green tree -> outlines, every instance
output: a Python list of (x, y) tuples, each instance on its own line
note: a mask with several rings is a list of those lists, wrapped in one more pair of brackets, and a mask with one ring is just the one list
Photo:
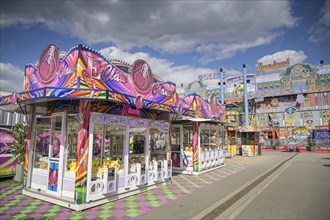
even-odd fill
[(14, 140), (12, 147), (13, 151), (13, 153), (18, 159), (18, 163), (20, 164), (24, 164), (25, 162), (26, 147), (27, 143), (26, 140), (28, 128), (28, 125), (25, 123), (18, 123), (14, 125), (12, 129), (12, 133)]

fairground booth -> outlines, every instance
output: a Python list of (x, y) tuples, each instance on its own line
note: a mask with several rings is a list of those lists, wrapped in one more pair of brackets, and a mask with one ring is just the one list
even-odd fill
[(172, 124), (171, 143), (171, 153), (173, 172), (178, 173), (192, 174), (197, 175), (225, 165), (225, 157), (223, 149), (225, 144), (225, 125), (223, 121), (225, 116), (225, 106), (218, 103), (214, 95), (212, 95), (209, 103), (199, 95), (194, 93), (179, 99), (178, 106), (178, 115), (173, 116)]
[(260, 131), (255, 128), (256, 127), (248, 126), (243, 126), (239, 128), (240, 132), (240, 138), (241, 136), (240, 143), (238, 143), (239, 149), (239, 155), (247, 157), (253, 157), (259, 155), (261, 155), (261, 146), (259, 143), (260, 135)]
[(34, 64), (27, 65), (25, 69), (24, 84), (24, 91), (0, 98), (0, 106), (8, 110), (20, 111), (28, 116), (29, 129), (27, 143), (26, 178), (23, 191), (24, 194), (77, 210), (81, 210), (154, 187), (158, 183), (163, 183), (172, 176), (172, 166), (170, 158), (169, 137), (171, 114), (176, 111), (177, 96), (175, 84), (163, 81), (151, 72), (149, 65), (144, 60), (137, 60), (133, 65), (130, 72), (127, 64), (116, 61), (116, 65), (92, 49), (81, 45), (72, 48), (66, 53), (61, 51), (54, 45), (49, 45), (42, 53), (39, 60)]

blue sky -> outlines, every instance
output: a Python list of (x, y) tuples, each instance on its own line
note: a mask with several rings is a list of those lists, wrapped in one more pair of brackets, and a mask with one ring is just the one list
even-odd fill
[(242, 63), (247, 64), (247, 72), (252, 73), (256, 71), (256, 64), (261, 61), (265, 64), (271, 63), (275, 60), (279, 62), (290, 58), (290, 64), (299, 63), (309, 63), (316, 66), (322, 58), (325, 64), (330, 64), (330, 2), (322, 0), (305, 0), (287, 1), (283, 0), (263, 1), (253, 0), (218, 1), (208, 0), (204, 1), (194, 0), (166, 1), (133, 0), (95, 1), (80, 0), (70, 1), (66, 0), (56, 1), (51, 0), (41, 1), (1, 0), (0, 41), (0, 90), (21, 91), (25, 64), (34, 63), (48, 44), (55, 43), (62, 51), (67, 51), (72, 47), (79, 44), (83, 44), (99, 51), (108, 58), (118, 58), (131, 64), (140, 57), (149, 63), (153, 72), (165, 80), (185, 85), (197, 79), (199, 75), (216, 72), (222, 67), (226, 71), (226, 75), (232, 75), (242, 73)]

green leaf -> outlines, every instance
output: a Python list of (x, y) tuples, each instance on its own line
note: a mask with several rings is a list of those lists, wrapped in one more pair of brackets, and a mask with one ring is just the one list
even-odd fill
[(18, 123), (13, 126), (11, 133), (14, 139), (13, 146), (12, 144), (13, 153), (18, 159), (18, 163), (23, 164), (25, 161), (26, 147), (27, 143), (26, 140), (28, 128), (28, 125), (25, 123)]

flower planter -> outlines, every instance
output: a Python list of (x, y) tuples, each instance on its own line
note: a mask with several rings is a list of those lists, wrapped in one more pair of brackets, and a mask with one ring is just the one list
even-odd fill
[(14, 180), (19, 182), (23, 182), (24, 176), (24, 165), (22, 164), (16, 164), (16, 173), (14, 177)]

